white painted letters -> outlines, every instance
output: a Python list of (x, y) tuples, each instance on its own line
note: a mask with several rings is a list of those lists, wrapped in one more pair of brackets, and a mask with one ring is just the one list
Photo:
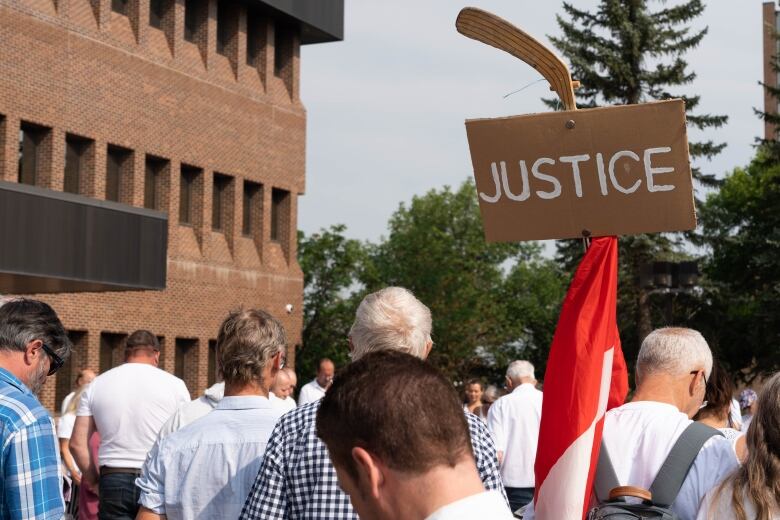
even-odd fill
[(572, 171), (574, 182), (576, 196), (582, 199), (582, 186), (580, 174), (579, 162), (589, 161), (590, 156), (586, 154), (582, 155), (570, 156), (563, 156), (559, 158), (559, 161), (563, 163), (572, 163)]
[(630, 194), (636, 191), (641, 184), (641, 180), (637, 180), (630, 188), (625, 188), (621, 185), (619, 183), (616, 178), (615, 169), (616, 162), (623, 157), (628, 157), (638, 162), (640, 161), (639, 156), (634, 152), (627, 150), (623, 150), (614, 154), (610, 160), (608, 169), (611, 181), (614, 187), (619, 191), (625, 194)]
[(657, 192), (670, 191), (675, 189), (675, 185), (655, 185), (653, 177), (658, 174), (671, 173), (675, 171), (673, 167), (661, 167), (653, 168), (651, 164), (653, 154), (660, 153), (667, 153), (671, 152), (671, 147), (660, 147), (658, 148), (652, 148), (644, 150), (644, 164), (648, 190), (650, 192)]
[[(495, 185), (496, 192), (494, 196), (489, 196), (482, 192), (479, 193), (480, 198), (484, 201), (492, 204), (498, 202), (501, 196), (501, 188), (499, 182), (499, 175), (495, 161), (491, 165), (492, 178)], [(506, 170), (505, 162), (501, 160), (501, 167), (503, 172), (507, 171)]]
[(527, 200), (530, 196), (530, 190), (527, 167), (525, 161), (522, 160), (519, 162), (521, 174), (521, 179), (523, 186), (521, 193), (518, 195), (513, 194), (510, 189), (508, 179), (507, 172), (503, 162), (502, 163), (502, 170), (501, 175), (503, 188), (506, 195), (510, 200), (517, 201), (522, 201)]
[(560, 196), (561, 192), (561, 185), (557, 178), (551, 175), (545, 174), (539, 171), (540, 165), (545, 164), (555, 165), (555, 161), (553, 159), (542, 157), (535, 161), (532, 167), (532, 175), (537, 179), (549, 182), (553, 185), (553, 190), (549, 192), (536, 190), (536, 195), (543, 199), (549, 200)]

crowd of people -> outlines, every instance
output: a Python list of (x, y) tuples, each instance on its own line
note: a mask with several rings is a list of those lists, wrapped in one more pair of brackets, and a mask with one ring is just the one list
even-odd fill
[[(428, 520), (534, 518), (534, 465), (544, 398), (531, 363), (518, 359), (507, 366), (504, 393), (475, 379), (464, 382), (462, 399), (452, 383), (425, 361), (433, 348), (431, 311), (407, 289), (389, 286), (362, 299), (346, 341), (351, 362), (337, 372), (332, 360), (322, 359), (315, 378), (301, 388), (297, 405), (294, 399), (295, 373), (285, 366), (286, 334), (281, 322), (260, 309), (236, 309), (225, 318), (217, 334), (218, 382), (193, 401), (181, 380), (157, 367), (161, 349), (154, 333), (139, 329), (126, 339), (124, 364), (98, 375), (86, 368), (77, 375), (75, 390), (63, 400), (58, 425), (36, 397), (47, 378), (61, 367), (73, 348), (55, 311), (43, 302), (21, 298), (0, 302), (0, 436), (3, 441), (1, 514), (4, 519), (310, 519), (395, 519)], [(681, 520), (739, 519), (780, 520), (780, 373), (768, 379), (759, 395), (745, 389), (735, 404), (733, 380), (715, 360), (703, 336), (690, 328), (662, 328), (651, 333), (643, 342), (636, 362), (636, 387), (629, 402), (606, 413), (600, 460), (592, 500), (594, 516), (618, 486), (657, 491)], [(667, 476), (668, 457), (694, 436), (701, 443), (687, 442), (691, 463), (680, 471), (678, 487), (657, 484), (657, 475)]]

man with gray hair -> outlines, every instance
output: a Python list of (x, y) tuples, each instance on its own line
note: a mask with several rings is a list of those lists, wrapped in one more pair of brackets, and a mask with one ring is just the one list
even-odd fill
[[(636, 390), (632, 401), (607, 412), (604, 424), (602, 449), (606, 449), (620, 484), (649, 489), (676, 441), (692, 422), (692, 418), (700, 408), (704, 398), (707, 379), (711, 373), (713, 361), (709, 347), (700, 333), (692, 329), (671, 327), (656, 330), (646, 337), (641, 346), (636, 367)], [(730, 442), (720, 435), (716, 435), (705, 442), (692, 464), (672, 506), (673, 510), (681, 520), (694, 520), (701, 500), (724, 476), (737, 467), (737, 459)]]
[[(240, 516), (241, 520), (294, 519), (299, 520), (343, 520), (358, 519), (349, 498), (339, 486), (336, 473), (325, 445), (316, 435), (316, 416), (321, 402), (317, 401), (299, 407), (283, 416), (273, 431), (261, 468)], [(365, 297), (357, 309), (355, 320), (349, 335), (349, 347), (352, 360), (357, 360), (370, 352), (393, 350), (408, 353), (422, 359), (426, 358), (432, 347), (431, 332), (432, 327), (430, 310), (409, 291), (399, 287), (388, 287)], [(503, 492), (494, 444), (488, 431), (480, 419), (469, 413), (467, 419), (474, 456), (481, 481), (486, 489)]]
[(156, 442), (136, 482), (140, 490), (140, 509), (137, 520), (213, 518), (236, 519), (259, 468), (271, 430), (284, 411), (269, 400), (270, 388), (277, 374), (283, 368), (287, 343), (283, 327), (275, 318), (261, 310), (241, 310), (230, 313), (221, 326), (217, 339), (218, 362), (224, 378), (224, 396), (213, 411)]
[(510, 393), (498, 399), (490, 408), (488, 414), (488, 427), (495, 437), (503, 483), (510, 505), (510, 510), (515, 511), (529, 503), (533, 499), (535, 478), (533, 473), (538, 440), (542, 407), (542, 392), (536, 389), (536, 382), (533, 365), (529, 361), (517, 360), (509, 364), (506, 374), (506, 386)]
[(0, 440), (2, 444), (2, 479), (2, 496), (0, 500), (0, 515), (4, 519), (47, 519), (58, 520), (65, 515), (61, 485), (60, 456), (52, 418), (36, 397), (48, 377), (56, 372), (70, 355), (72, 345), (57, 315), (49, 305), (40, 301), (20, 298), (0, 300)]

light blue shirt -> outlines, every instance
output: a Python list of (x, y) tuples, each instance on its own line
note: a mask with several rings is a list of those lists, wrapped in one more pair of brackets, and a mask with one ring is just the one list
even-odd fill
[(186, 519), (217, 519), (238, 518), (246, 498), (258, 473), (268, 440), (277, 421), (283, 412), (266, 398), (258, 396), (230, 396), (223, 398), (212, 412), (156, 442), (142, 469), (142, 475), (135, 481), (141, 492), (139, 504), (154, 512), (166, 515), (169, 520)]

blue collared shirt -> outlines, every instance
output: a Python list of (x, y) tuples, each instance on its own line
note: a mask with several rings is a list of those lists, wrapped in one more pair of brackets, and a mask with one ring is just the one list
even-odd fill
[(166, 515), (169, 520), (186, 519), (233, 519), (237, 518), (258, 472), (268, 439), (283, 411), (263, 396), (230, 396), (223, 398), (214, 410), (181, 429), (157, 441), (144, 464), (141, 476), (135, 481), (141, 492), (139, 504), (154, 512)]
[(0, 486), (0, 513), (3, 519), (43, 520), (50, 519), (60, 520), (64, 514), (64, 503), (61, 488), (62, 482), (59, 449), (55, 434), (53, 419), (29, 389), (17, 378), (5, 369), (0, 368), (0, 436), (2, 443)]

